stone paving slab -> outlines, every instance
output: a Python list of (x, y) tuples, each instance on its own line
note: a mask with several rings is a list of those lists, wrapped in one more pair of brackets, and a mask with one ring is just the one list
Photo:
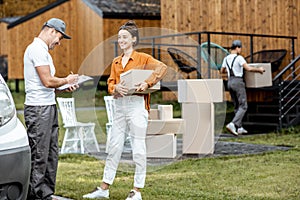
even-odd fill
[(54, 195), (52, 195), (52, 198), (59, 200), (74, 200), (72, 199), (67, 198)]

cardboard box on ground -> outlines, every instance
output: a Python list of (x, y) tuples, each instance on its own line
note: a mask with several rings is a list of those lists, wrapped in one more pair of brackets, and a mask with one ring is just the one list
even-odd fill
[(178, 91), (180, 91), (178, 94), (178, 100), (179, 102), (192, 103), (196, 102), (201, 103), (222, 102), (224, 94), (223, 95), (224, 90), (223, 83), (222, 79), (191, 79), (187, 80), (181, 79), (183, 80), (178, 80)]
[(183, 146), (182, 148), (183, 154), (197, 155), (201, 154), (204, 155), (209, 154), (213, 154), (214, 150), (214, 124), (215, 124), (214, 120), (215, 116), (214, 109), (214, 103), (219, 102), (223, 102), (223, 91), (224, 93), (223, 80), (221, 79), (187, 79), (185, 80), (178, 80), (178, 100), (182, 105), (182, 118), (185, 122), (185, 128), (183, 136)]

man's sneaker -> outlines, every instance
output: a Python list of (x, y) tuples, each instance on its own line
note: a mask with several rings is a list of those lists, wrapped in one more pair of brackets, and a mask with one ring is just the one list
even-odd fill
[(142, 198), (141, 193), (135, 190), (131, 190), (127, 198), (125, 199), (128, 200), (142, 200)]
[(98, 198), (107, 198), (108, 200), (109, 196), (109, 190), (107, 189), (108, 190), (104, 190), (100, 187), (97, 187), (96, 190), (88, 194), (83, 195), (83, 198), (87, 198), (91, 199)]
[(242, 127), (241, 127), (237, 129), (239, 130), (238, 131), (237, 130), (238, 134), (247, 134), (249, 132), (246, 130)]
[(236, 132), (236, 128), (234, 124), (231, 122), (230, 123), (226, 125), (227, 130), (232, 134), (236, 136), (238, 136), (238, 133)]

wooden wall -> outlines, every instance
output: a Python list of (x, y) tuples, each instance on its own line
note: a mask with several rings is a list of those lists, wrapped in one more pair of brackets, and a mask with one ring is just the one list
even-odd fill
[[(104, 19), (91, 9), (91, 8), (84, 4), (82, 0), (72, 0), (64, 3), (10, 29), (6, 30), (4, 23), (0, 23), (0, 31), (1, 37), (0, 48), (1, 54), (6, 51), (5, 48), (7, 45), (8, 63), (9, 79), (23, 79), (23, 55), (27, 45), (31, 43), (34, 37), (38, 35), (43, 24), (49, 19), (53, 17), (60, 18), (65, 21), (67, 26), (66, 31), (72, 38), (71, 40), (62, 40), (61, 45), (50, 51), (56, 68), (56, 76), (61, 77), (65, 76), (71, 72), (96, 76), (101, 76), (114, 57), (114, 47), (111, 42), (117, 38), (116, 35), (120, 26), (130, 19)], [(139, 27), (146, 27), (151, 26), (160, 27), (160, 20), (151, 20), (137, 19), (136, 22)], [(7, 34), (7, 40), (4, 39), (5, 34)]]
[(57, 0), (40, 0), (36, 1), (22, 0), (2, 0), (0, 4), (0, 18), (6, 17), (23, 16), (24, 16), (37, 10), (47, 5), (56, 1)]
[[(110, 72), (110, 66), (111, 62), (115, 56), (115, 47), (114, 42), (117, 41), (117, 36), (119, 28), (122, 25), (130, 19), (109, 19), (105, 18), (101, 20), (102, 24), (102, 28), (97, 31), (102, 34), (102, 40), (97, 43), (93, 43), (96, 45), (85, 58), (81, 65), (80, 72), (86, 74), (94, 76), (108, 76)], [(135, 19), (137, 26), (143, 30), (142, 26), (143, 27), (160, 27), (160, 20), (153, 20)], [(146, 33), (140, 32), (140, 36), (143, 37)]]
[[(72, 36), (73, 32), (70, 25), (72, 22), (71, 12), (67, 12), (73, 9), (72, 5), (69, 1), (44, 13), (27, 21), (15, 26), (8, 30), (8, 73), (9, 79), (23, 79), (23, 55), (26, 48), (33, 40), (34, 37), (38, 36), (39, 33), (44, 23), (49, 19), (53, 17), (60, 18), (66, 22), (67, 27), (66, 32)], [(61, 44), (62, 45), (49, 52), (52, 54), (55, 66), (60, 66), (57, 69), (57, 73), (64, 72), (64, 74), (69, 73), (72, 68), (72, 64), (71, 59), (66, 59), (72, 55), (71, 49), (73, 40), (62, 40)]]
[(60, 77), (65, 76), (71, 72), (69, 71), (77, 72), (81, 63), (89, 52), (103, 39), (101, 32), (102, 27), (101, 18), (83, 4), (81, 0), (74, 1), (69, 1), (58, 6), (29, 20), (18, 25), (8, 30), (9, 38), (8, 53), (9, 79), (23, 79), (23, 55), (27, 45), (31, 43), (34, 37), (38, 35), (43, 24), (49, 19), (53, 17), (59, 18), (65, 21), (67, 26), (66, 31), (72, 38), (71, 40), (62, 40), (61, 45), (56, 47), (55, 49), (50, 52), (53, 57), (54, 63), (56, 67), (56, 75)]
[(8, 39), (7, 24), (3, 22), (0, 22), (0, 39), (1, 37), (0, 46), (0, 55), (8, 55), (7, 46)]
[[(0, 47), (1, 54), (6, 51), (8, 55), (9, 75), (10, 79), (23, 79), (23, 54), (27, 45), (32, 41), (34, 36), (37, 36), (43, 23), (52, 17), (57, 17), (63, 19), (67, 25), (67, 32), (72, 36), (72, 40), (63, 40), (61, 46), (51, 52), (57, 69), (57, 76), (66, 76), (70, 71), (86, 73), (90, 75), (101, 75), (114, 56), (113, 47), (109, 41), (115, 40), (119, 26), (129, 19), (104, 19), (86, 5), (80, 0), (72, 0), (39, 15), (10, 29), (5, 33), (4, 23), (0, 23), (1, 44)], [(209, 31), (235, 32), (261, 34), (284, 35), (300, 37), (300, 32), (297, 31), (300, 23), (297, 19), (300, 8), (300, 2), (293, 0), (185, 0), (161, 0), (161, 20), (136, 20), (138, 27), (160, 27), (178, 32)], [(290, 50), (290, 42), (283, 39), (268, 39), (254, 38), (254, 51), (258, 51), (263, 49), (284, 48)], [(226, 47), (230, 46), (233, 39), (241, 39), (244, 45), (242, 54), (247, 56), (250, 52), (249, 45), (249, 39), (245, 37), (219, 36), (212, 36), (211, 41)], [(300, 43), (299, 38), (295, 43), (296, 56), (300, 53), (299, 49)], [(291, 58), (289, 51), (284, 62), (288, 63)], [(202, 42), (208, 39), (203, 35)], [(7, 35), (7, 40), (4, 39)]]
[[(161, 0), (161, 27), (171, 29), (181, 33), (207, 31), (243, 33), (294, 36), (299, 37), (295, 42), (295, 57), (300, 54), (300, 34), (299, 30), (300, 26), (299, 14), (300, 10), (300, 1), (292, 0)], [(292, 58), (291, 54), (291, 40), (279, 39), (254, 38), (254, 47), (253, 52), (257, 51), (271, 49), (287, 49), (288, 52), (281, 66), (281, 69), (288, 64)], [(212, 35), (210, 41), (225, 47), (231, 47), (231, 42), (235, 39), (240, 39), (243, 43), (242, 55), (246, 56), (250, 54), (250, 38), (242, 36), (226, 36)], [(248, 95), (248, 100), (257, 101), (264, 99), (264, 94), (252, 93)], [(202, 35), (201, 40), (203, 42), (207, 41), (206, 35)], [(196, 37), (190, 37), (196, 41)], [(276, 71), (273, 75), (275, 77)], [(219, 74), (212, 74), (216, 76)]]
[(72, 60), (72, 67), (74, 68), (74, 72), (79, 73), (84, 73), (88, 75), (94, 75), (97, 71), (97, 66), (87, 65), (83, 65), (84, 61), (90, 53), (103, 39), (103, 19), (98, 15), (89, 7), (80, 0), (75, 0), (77, 1), (72, 1), (75, 8), (73, 12), (71, 10), (72, 16), (74, 20), (71, 26), (74, 37), (72, 40), (72, 54), (65, 59)]
[[(298, 17), (300, 9), (300, 1), (290, 0), (161, 0), (161, 23), (163, 28), (168, 28), (176, 30), (180, 32), (208, 31), (229, 32), (249, 33), (256, 34), (266, 34), (277, 35), (296, 36), (300, 39), (300, 32), (298, 31), (300, 23)], [(282, 48), (290, 50), (291, 45), (290, 41), (282, 39), (270, 39), (254, 38), (254, 51), (258, 51), (264, 49), (278, 49)], [(249, 38), (238, 36), (212, 36), (211, 41), (225, 47), (229, 47), (233, 39), (240, 39), (244, 44), (243, 53), (245, 56), (250, 54), (249, 43)], [(300, 54), (300, 41), (298, 38), (295, 45), (296, 55)], [(285, 62), (286, 63), (291, 59), (288, 52)], [(207, 41), (207, 37), (203, 36), (201, 41)]]

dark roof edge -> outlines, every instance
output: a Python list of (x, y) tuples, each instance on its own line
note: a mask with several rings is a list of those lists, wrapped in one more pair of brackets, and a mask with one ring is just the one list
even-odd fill
[(46, 6), (40, 9), (36, 10), (36, 11), (25, 16), (14, 22), (9, 24), (7, 27), (7, 29), (13, 28), (13, 27), (18, 25), (31, 19), (47, 11), (68, 1), (71, 1), (69, 0), (57, 0), (57, 1)]
[(96, 6), (92, 4), (87, 0), (82, 0), (83, 2), (84, 3), (90, 8), (94, 11), (101, 17), (103, 17), (103, 13), (101, 9), (100, 9)]
[(103, 13), (103, 18), (110, 19), (140, 19), (157, 20), (161, 20), (161, 16), (160, 14), (150, 15), (152, 14), (145, 15), (145, 13), (110, 13), (107, 12)]
[(2, 18), (1, 17), (0, 22), (5, 22), (3, 23), (9, 24), (14, 22), (18, 20), (24, 16), (17, 16), (15, 17), (8, 17)]

